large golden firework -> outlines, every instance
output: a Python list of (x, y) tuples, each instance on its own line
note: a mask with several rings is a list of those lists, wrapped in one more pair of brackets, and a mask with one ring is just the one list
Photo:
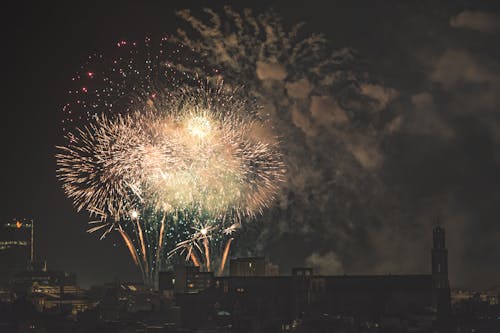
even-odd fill
[[(105, 230), (105, 234), (115, 229), (126, 236), (121, 221), (129, 221), (138, 237), (135, 242), (125, 240), (135, 262), (139, 264), (139, 258), (143, 258), (142, 271), (150, 271), (152, 263), (147, 261), (148, 251), (160, 257), (165, 239), (164, 235), (166, 215), (173, 218), (181, 212), (184, 217), (184, 223), (193, 230), (171, 244), (174, 252), (188, 250), (190, 258), (194, 256), (193, 247), (200, 248), (206, 258), (206, 269), (209, 269), (209, 239), (215, 234), (225, 235), (226, 231), (236, 229), (242, 218), (255, 216), (272, 203), (284, 179), (285, 168), (279, 148), (279, 141), (265, 122), (257, 117), (253, 103), (231, 91), (224, 91), (224, 86), (220, 82), (211, 87), (209, 83), (168, 93), (155, 92), (153, 99), (149, 98), (144, 102), (143, 107), (128, 114), (112, 116), (103, 115), (96, 117), (90, 125), (67, 134), (68, 145), (57, 147), (61, 150), (56, 156), (59, 168), (57, 172), (67, 196), (72, 199), (78, 210), (86, 210), (100, 218), (90, 231)], [(163, 216), (160, 224), (157, 217), (148, 219), (141, 216), (140, 212), (149, 210)], [(148, 250), (150, 233), (158, 235), (154, 242), (156, 251)], [(203, 247), (197, 246), (198, 242), (203, 242)]]

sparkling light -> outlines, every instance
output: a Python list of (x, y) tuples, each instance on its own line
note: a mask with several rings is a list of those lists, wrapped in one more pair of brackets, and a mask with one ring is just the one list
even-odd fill
[[(232, 95), (220, 95), (221, 89), (202, 88), (165, 95), (155, 91), (159, 106), (146, 99), (143, 110), (126, 115), (98, 116), (89, 125), (68, 134), (68, 145), (59, 147), (60, 151), (57, 155), (58, 173), (66, 193), (73, 201), (78, 210), (86, 210), (99, 218), (100, 223), (88, 231), (105, 230), (103, 237), (114, 229), (118, 229), (129, 249), (132, 243), (136, 252), (132, 257), (148, 279), (158, 271), (165, 244), (170, 244), (170, 256), (188, 250), (190, 260), (197, 260), (194, 251), (203, 252), (204, 266), (208, 270), (216, 261), (210, 258), (215, 252), (210, 250), (210, 241), (220, 240), (236, 231), (242, 218), (255, 216), (272, 203), (284, 178), (285, 168), (278, 148), (279, 140), (270, 134), (261, 137), (253, 131), (264, 126), (251, 112), (253, 105)], [(138, 236), (134, 239), (126, 238), (125, 223), (128, 219), (133, 223), (127, 227)], [(178, 215), (182, 213), (182, 224), (175, 225)]]
[(274, 201), (285, 177), (285, 168), (278, 139), (264, 121), (258, 117), (255, 104), (231, 88), (223, 86), (221, 81), (204, 81), (188, 72), (178, 71), (189, 66), (201, 67), (195, 58), (189, 65), (178, 66), (175, 61), (186, 58), (186, 52), (152, 52), (146, 39), (146, 50), (142, 52), (138, 43), (123, 41), (117, 43), (118, 55), (106, 60), (99, 54), (90, 55), (88, 64), (73, 79), (75, 86), (69, 89), (70, 102), (66, 103), (63, 109), (67, 117), (63, 121), (67, 143), (58, 147), (60, 152), (56, 156), (58, 167), (57, 173), (65, 192), (77, 209), (87, 211), (92, 218), (88, 232), (102, 232), (101, 239), (111, 232), (119, 232), (135, 263), (140, 269), (146, 282), (152, 284), (157, 274), (173, 255), (186, 254), (186, 259), (207, 270), (222, 262), (222, 249), (228, 257), (230, 235), (240, 228), (242, 222), (259, 214)]
[(190, 134), (200, 139), (202, 139), (206, 137), (210, 133), (211, 129), (211, 125), (210, 121), (206, 118), (202, 116), (195, 116), (193, 117), (188, 119), (187, 122), (187, 127)]

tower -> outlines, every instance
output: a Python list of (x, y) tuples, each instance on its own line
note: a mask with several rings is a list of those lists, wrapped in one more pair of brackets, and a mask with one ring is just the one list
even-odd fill
[(450, 292), (448, 274), (448, 255), (445, 242), (445, 232), (444, 228), (438, 226), (433, 229), (433, 247), (431, 251), (432, 263), (432, 284), (433, 304), (437, 312), (437, 323), (441, 332), (448, 332), (450, 329), (451, 307)]
[(444, 289), (449, 288), (448, 273), (448, 262), (447, 258), (448, 254), (445, 244), (445, 231), (442, 227), (438, 226), (433, 229), (433, 238), (432, 259), (432, 271), (433, 289)]

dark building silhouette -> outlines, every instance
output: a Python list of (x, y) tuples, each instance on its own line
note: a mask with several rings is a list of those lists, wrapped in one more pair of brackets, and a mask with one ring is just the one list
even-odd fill
[(266, 261), (264, 257), (250, 257), (246, 258), (238, 258), (230, 260), (230, 276), (265, 276), (266, 265)]
[(302, 267), (300, 268), (293, 268), (292, 271), (292, 275), (295, 276), (312, 276), (313, 274), (313, 269), (309, 267)]
[(438, 314), (438, 318), (439, 325), (442, 331), (446, 331), (449, 330), (449, 324), (451, 316), (451, 306), (450, 291), (448, 275), (448, 261), (447, 257), (448, 255), (445, 242), (445, 230), (439, 226), (433, 229), (433, 247), (431, 251), (432, 263), (433, 302), (434, 309), (435, 307)]
[(14, 273), (10, 280), (11, 289), (19, 295), (28, 294), (37, 287), (41, 288), (48, 287), (53, 287), (59, 289), (63, 292), (64, 290), (76, 285), (76, 275), (73, 273), (47, 270), (45, 266), (42, 270), (26, 270)]
[(174, 289), (175, 281), (175, 277), (174, 272), (170, 271), (161, 271), (160, 273), (159, 271), (158, 282), (158, 286), (160, 291), (173, 291)]
[[(196, 269), (188, 268), (181, 272), (181, 288), (176, 288), (176, 301), (181, 310), (181, 320), (183, 327), (195, 329), (214, 327), (220, 325), (221, 318), (231, 318), (231, 324), (235, 332), (271, 332), (291, 329), (297, 325), (307, 327), (306, 331), (322, 332), (324, 328), (337, 328), (341, 331), (353, 325), (365, 325), (375, 328), (379, 326), (396, 332), (405, 331), (425, 332), (436, 329), (440, 332), (449, 332), (450, 304), (450, 294), (444, 229), (438, 227), (433, 230), (432, 267), (432, 274), (353, 276), (349, 275), (335, 276), (315, 275), (311, 268), (294, 268), (290, 276), (265, 276), (264, 272), (265, 262), (264, 258), (239, 258), (231, 261), (231, 276), (222, 276), (204, 280), (205, 288), (189, 288), (189, 274), (196, 274)], [(174, 273), (175, 284), (177, 285), (179, 277)]]
[(448, 269), (447, 250), (445, 244), (445, 233), (444, 229), (440, 227), (436, 227), (433, 231), (433, 247), (431, 252), (432, 262), (432, 267), (433, 287), (437, 289), (449, 288), (448, 273)]
[[(162, 290), (168, 290), (172, 287), (175, 292), (197, 292), (208, 288), (213, 285), (214, 277), (214, 272), (201, 272), (199, 267), (192, 266), (176, 265), (174, 269), (173, 276), (167, 272), (162, 272), (160, 279), (161, 284), (164, 289)], [(168, 280), (170, 277), (170, 283)]]
[(33, 259), (33, 249), (32, 245), (33, 235), (33, 219), (19, 219), (15, 218), (6, 222), (4, 221), (0, 222), (0, 286), (6, 286), (13, 274), (27, 269), (30, 265)]

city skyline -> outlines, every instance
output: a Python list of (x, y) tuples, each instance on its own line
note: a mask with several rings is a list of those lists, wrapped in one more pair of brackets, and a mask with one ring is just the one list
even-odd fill
[[(356, 74), (356, 99), (346, 89), (333, 100), (304, 91), (313, 91), (291, 71), (284, 80), (270, 68), (257, 67), (252, 80), (258, 83), (269, 80), (288, 95), (290, 108), (273, 116), (286, 131), (283, 140), (289, 164), (289, 178), (276, 206), (245, 226), (245, 231), (233, 245), (236, 251), (230, 257), (265, 256), (287, 273), (292, 267), (309, 266), (324, 275), (358, 275), (430, 273), (431, 228), (440, 225), (447, 229), (450, 287), (488, 288), (500, 284), (500, 267), (495, 264), (500, 256), (500, 214), (497, 208), (500, 198), (498, 116), (499, 101), (496, 91), (500, 85), (500, 48), (495, 41), (500, 35), (500, 6), (485, 1), (476, 4), (447, 2), (437, 5), (430, 1), (402, 4), (390, 1), (377, 5), (359, 1), (340, 1), (333, 7), (314, 1), (304, 9), (298, 9), (283, 0), (250, 4), (232, 4), (237, 11), (250, 6), (256, 14), (272, 6), (287, 28), (304, 20), (305, 34), (322, 33), (345, 62), (341, 75)], [(115, 3), (88, 5), (17, 4), (11, 13), (16, 19), (7, 32), (7, 80), (10, 84), (5, 106), (7, 118), (2, 133), (6, 152), (2, 175), (2, 223), (15, 216), (34, 218), (36, 225), (36, 260), (47, 260), (51, 268), (77, 273), (79, 284), (86, 286), (115, 279), (139, 281), (140, 276), (118, 234), (98, 242), (98, 236), (86, 234), (88, 217), (75, 211), (56, 178), (55, 147), (63, 141), (61, 125), (63, 107), (71, 78), (91, 52), (110, 52), (116, 42), (175, 33), (178, 28), (188, 29), (182, 15), (176, 15), (177, 10), (191, 7), (193, 16), (206, 19), (200, 7), (213, 7), (208, 3), (191, 1), (174, 6), (152, 2), (129, 1), (119, 6)], [(307, 99), (310, 106), (304, 111), (297, 99)], [(213, 9), (221, 14), (222, 5)], [(278, 100), (274, 89), (272, 98)]]

